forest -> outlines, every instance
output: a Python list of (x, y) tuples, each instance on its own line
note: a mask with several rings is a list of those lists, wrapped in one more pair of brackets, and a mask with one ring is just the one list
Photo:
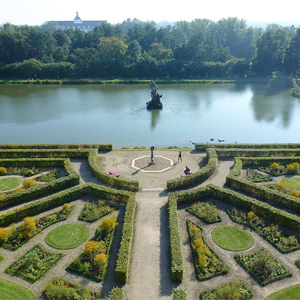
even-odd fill
[(300, 70), (300, 29), (294, 26), (286, 27), (275, 24), (271, 24), (264, 28), (248, 26), (245, 20), (234, 18), (225, 18), (216, 22), (206, 19), (196, 19), (190, 22), (186, 21), (179, 21), (160, 28), (154, 21), (143, 22), (137, 19), (130, 19), (115, 25), (105, 23), (88, 32), (84, 32), (80, 30), (60, 30), (57, 23), (49, 22), (39, 26), (18, 26), (7, 23), (0, 30), (0, 78), (7, 78), (122, 78), (233, 78), (256, 77), (289, 76), (294, 78), (299, 76)]

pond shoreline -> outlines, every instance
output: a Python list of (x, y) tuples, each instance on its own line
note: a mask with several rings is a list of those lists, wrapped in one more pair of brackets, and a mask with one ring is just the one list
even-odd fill
[[(60, 85), (70, 85), (99, 84), (148, 84), (152, 79), (92, 79), (88, 78), (74, 79), (69, 79), (6, 79), (0, 80), (0, 84), (36, 84), (38, 85), (43, 84), (47, 85), (51, 84)], [(173, 79), (165, 79), (153, 79), (158, 84), (214, 84), (237, 83), (256, 83), (256, 84), (260, 83), (264, 84), (268, 82), (268, 78), (250, 78), (228, 79)]]

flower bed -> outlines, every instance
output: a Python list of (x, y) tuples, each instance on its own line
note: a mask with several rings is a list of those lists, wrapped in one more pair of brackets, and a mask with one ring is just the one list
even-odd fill
[(35, 228), (28, 233), (24, 234), (26, 230), (24, 227), (24, 223), (19, 226), (15, 228), (11, 228), (11, 234), (8, 235), (7, 240), (2, 238), (2, 230), (10, 230), (6, 228), (0, 228), (0, 233), (1, 247), (10, 250), (14, 251), (30, 240), (31, 238), (39, 233), (46, 228), (55, 223), (65, 220), (69, 217), (75, 206), (70, 207), (68, 204), (65, 204), (62, 209), (58, 211), (43, 217), (34, 221), (35, 223)]
[(227, 299), (231, 299), (248, 300), (252, 298), (252, 293), (250, 289), (246, 287), (244, 283), (241, 281), (235, 281), (217, 287), (212, 289), (204, 290), (206, 291), (201, 292), (200, 296), (200, 300), (214, 300)]
[(219, 222), (221, 222), (221, 218), (219, 215), (218, 210), (216, 206), (210, 202), (198, 202), (194, 203), (190, 206), (186, 208), (186, 212), (187, 211), (198, 217), (202, 220), (209, 224)]
[(202, 281), (207, 280), (217, 276), (225, 274), (229, 272), (229, 269), (214, 252), (205, 242), (202, 230), (197, 225), (190, 221), (187, 221), (187, 227), (191, 244), (192, 253), (193, 253), (195, 269), (198, 281)]
[(100, 293), (96, 292), (93, 291), (82, 286), (74, 284), (57, 277), (57, 278), (53, 279), (46, 287), (44, 293), (46, 297), (46, 299), (50, 300), (65, 299), (78, 299), (93, 300), (100, 299)]
[[(115, 226), (119, 223), (116, 223), (114, 218), (107, 218), (102, 221), (102, 225), (97, 228), (94, 239), (85, 243), (85, 251), (70, 264), (67, 268), (67, 270), (72, 271), (79, 274), (87, 277), (98, 282), (102, 281), (104, 278), (108, 264), (109, 253), (115, 230)], [(107, 227), (103, 226), (106, 219), (113, 220), (114, 225)]]
[(262, 219), (258, 217), (255, 213), (251, 211), (247, 214), (241, 211), (234, 209), (231, 210), (227, 210), (228, 214), (232, 220), (238, 223), (246, 225), (250, 227), (254, 230), (271, 244), (282, 253), (289, 253), (296, 250), (300, 249), (300, 244), (298, 240), (295, 236), (287, 236), (283, 234), (283, 232), (278, 229), (278, 225), (272, 224), (266, 225)]
[(252, 254), (246, 255), (236, 255), (235, 258), (238, 263), (260, 284), (263, 286), (275, 281), (292, 276), (292, 274), (284, 265), (280, 263), (268, 252), (264, 249), (260, 249)]
[(272, 181), (272, 178), (268, 175), (262, 173), (256, 170), (247, 168), (247, 179), (251, 181), (252, 182), (261, 182)]
[(95, 200), (97, 201), (92, 200), (88, 200), (83, 209), (79, 217), (78, 216), (78, 220), (80, 220), (88, 222), (93, 222), (99, 219), (113, 211), (115, 208), (105, 204), (105, 200)]
[(54, 253), (47, 251), (43, 250), (38, 244), (18, 260), (7, 268), (5, 271), (5, 273), (23, 278), (25, 280), (33, 283), (44, 275), (59, 259), (63, 257), (63, 254), (58, 253)]

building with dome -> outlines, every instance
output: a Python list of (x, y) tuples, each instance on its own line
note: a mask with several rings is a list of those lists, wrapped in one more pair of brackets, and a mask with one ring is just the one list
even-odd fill
[(86, 32), (92, 30), (97, 26), (101, 26), (103, 23), (107, 23), (107, 21), (105, 20), (85, 21), (80, 18), (78, 12), (76, 12), (76, 16), (73, 21), (51, 21), (51, 23), (56, 23), (59, 25), (60, 29), (64, 30), (71, 29), (76, 30), (74, 29), (79, 29)]

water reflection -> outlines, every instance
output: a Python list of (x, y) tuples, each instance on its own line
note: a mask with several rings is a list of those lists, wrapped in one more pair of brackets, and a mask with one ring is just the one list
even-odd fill
[(253, 95), (251, 105), (255, 118), (258, 122), (265, 121), (268, 123), (275, 122), (278, 118), (283, 128), (288, 128), (291, 124), (296, 107), (297, 102), (295, 98), (291, 98), (290, 91), (285, 91), (277, 93), (270, 94), (265, 86), (258, 85), (253, 87)]
[(160, 117), (161, 109), (151, 109), (153, 110), (148, 110), (148, 111), (151, 115), (151, 130), (153, 131), (155, 129)]

